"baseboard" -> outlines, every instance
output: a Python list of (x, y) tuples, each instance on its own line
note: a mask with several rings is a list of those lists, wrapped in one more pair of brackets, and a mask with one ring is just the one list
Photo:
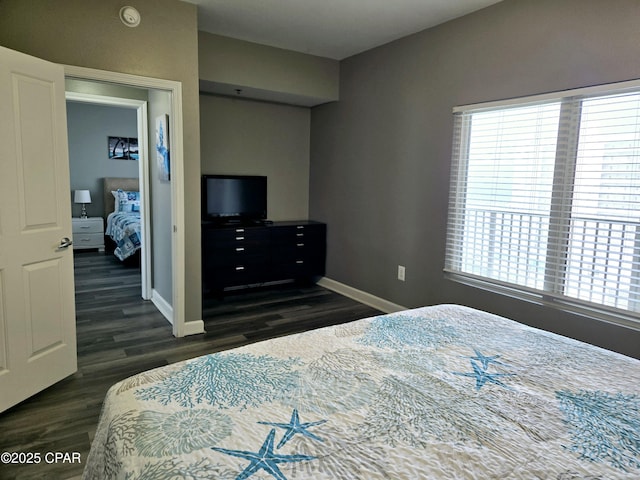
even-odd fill
[(163, 316), (167, 319), (169, 323), (173, 325), (174, 316), (173, 315), (173, 309), (171, 305), (153, 288), (151, 297), (151, 301), (158, 309)]
[(372, 307), (387, 313), (391, 313), (407, 309), (407, 308), (355, 288), (334, 280), (324, 277), (323, 277), (318, 280), (317, 284), (323, 287)]
[(184, 327), (184, 336), (201, 334), (205, 333), (204, 324), (204, 320), (196, 320), (192, 321), (185, 322)]
[[(171, 305), (154, 289), (152, 292), (151, 302), (157, 307), (160, 312), (168, 321), (172, 326), (174, 322), (173, 309)], [(196, 320), (194, 321), (189, 321), (184, 323), (183, 330), (183, 336), (193, 335), (205, 333), (204, 324), (204, 320)]]

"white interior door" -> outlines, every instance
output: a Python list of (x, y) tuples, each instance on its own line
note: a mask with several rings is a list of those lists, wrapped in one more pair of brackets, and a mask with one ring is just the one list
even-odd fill
[(73, 264), (72, 249), (66, 239), (71, 238), (71, 208), (66, 121), (64, 70), (62, 66), (0, 47), (0, 173), (0, 412), (5, 410), (77, 371)]

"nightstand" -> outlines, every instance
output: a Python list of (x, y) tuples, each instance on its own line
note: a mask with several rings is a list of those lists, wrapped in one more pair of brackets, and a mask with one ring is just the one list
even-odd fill
[(102, 217), (89, 217), (85, 219), (73, 217), (72, 221), (73, 243), (73, 248), (76, 250), (87, 249), (97, 249), (101, 252), (104, 252), (105, 248), (104, 239), (104, 222)]

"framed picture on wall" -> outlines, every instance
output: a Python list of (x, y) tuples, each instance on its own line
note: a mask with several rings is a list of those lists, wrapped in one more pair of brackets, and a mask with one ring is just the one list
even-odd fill
[(164, 114), (156, 117), (156, 133), (155, 144), (159, 179), (162, 181), (170, 181), (170, 155), (169, 134), (168, 130), (169, 126), (169, 118), (167, 114)]
[(108, 158), (115, 160), (138, 160), (139, 156), (138, 149), (138, 138), (108, 136)]

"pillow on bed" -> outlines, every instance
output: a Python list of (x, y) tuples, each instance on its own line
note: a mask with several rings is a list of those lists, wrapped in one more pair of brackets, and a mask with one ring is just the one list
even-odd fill
[(115, 199), (115, 207), (114, 211), (118, 213), (130, 213), (134, 212), (139, 213), (140, 211), (140, 196), (138, 191), (124, 191), (120, 189), (116, 191), (111, 191)]

